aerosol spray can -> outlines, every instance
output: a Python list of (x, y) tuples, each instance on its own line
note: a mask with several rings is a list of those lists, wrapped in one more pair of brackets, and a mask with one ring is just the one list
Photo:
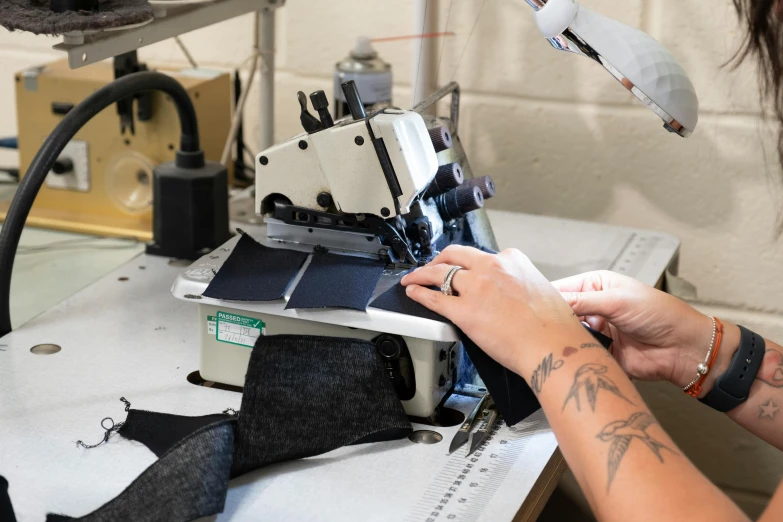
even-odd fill
[(363, 103), (367, 111), (381, 109), (392, 105), (392, 74), (391, 65), (379, 58), (369, 39), (365, 37), (359, 37), (349, 56), (336, 64), (334, 75), (335, 120), (340, 119), (350, 114), (342, 91), (341, 84), (352, 79), (356, 84)]

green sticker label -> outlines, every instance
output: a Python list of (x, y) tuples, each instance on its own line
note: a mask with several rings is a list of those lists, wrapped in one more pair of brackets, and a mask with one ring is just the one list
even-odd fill
[(216, 320), (215, 316), (208, 316), (207, 319), (208, 335), (216, 335)]
[(215, 321), (215, 332), (217, 341), (253, 348), (258, 337), (265, 334), (265, 323), (261, 320), (220, 311), (218, 311)]

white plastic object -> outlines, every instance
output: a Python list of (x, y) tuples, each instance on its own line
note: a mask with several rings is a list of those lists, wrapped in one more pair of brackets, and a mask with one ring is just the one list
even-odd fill
[(129, 214), (142, 214), (149, 211), (152, 207), (153, 189), (153, 176), (154, 164), (151, 159), (135, 151), (125, 151), (112, 159), (107, 167), (105, 185), (108, 196), (114, 205), (119, 209)]
[(539, 30), (545, 38), (552, 38), (564, 32), (572, 23), (580, 6), (573, 0), (549, 0), (543, 7), (534, 13), (534, 17)]
[(399, 201), (402, 214), (407, 214), (416, 196), (427, 187), (437, 172), (438, 166), (438, 161), (436, 153), (422, 116), (416, 112), (408, 111), (388, 111), (372, 118), (371, 123), (375, 136), (383, 140), (402, 191)]
[(359, 59), (363, 59), (372, 58), (376, 56), (376, 52), (372, 45), (371, 40), (364, 36), (359, 36), (350, 54), (354, 58)]
[[(651, 100), (683, 126), (692, 132), (698, 123), (699, 104), (695, 89), (686, 72), (679, 64), (672, 54), (658, 42), (644, 32), (592, 11), (582, 6), (578, 6), (578, 13), (569, 27), (605, 59), (610, 64)], [(553, 0), (561, 3), (569, 0)]]

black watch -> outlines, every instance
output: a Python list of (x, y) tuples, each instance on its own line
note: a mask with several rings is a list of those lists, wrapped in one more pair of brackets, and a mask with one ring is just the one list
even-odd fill
[(761, 336), (739, 325), (741, 335), (739, 347), (726, 371), (716, 381), (712, 390), (703, 398), (698, 400), (712, 408), (722, 412), (726, 412), (735, 408), (747, 400), (752, 386), (763, 360), (765, 352), (765, 341)]

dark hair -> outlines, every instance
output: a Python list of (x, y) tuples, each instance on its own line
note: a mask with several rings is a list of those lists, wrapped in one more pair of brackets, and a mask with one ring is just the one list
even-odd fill
[[(730, 62), (736, 67), (745, 60), (748, 56), (753, 55), (757, 58), (759, 65), (760, 93), (763, 101), (771, 101), (778, 120), (783, 124), (783, 12), (781, 0), (732, 0), (738, 13), (740, 20), (745, 22), (747, 31), (742, 45)], [(783, 128), (778, 134), (778, 156), (783, 166)]]

